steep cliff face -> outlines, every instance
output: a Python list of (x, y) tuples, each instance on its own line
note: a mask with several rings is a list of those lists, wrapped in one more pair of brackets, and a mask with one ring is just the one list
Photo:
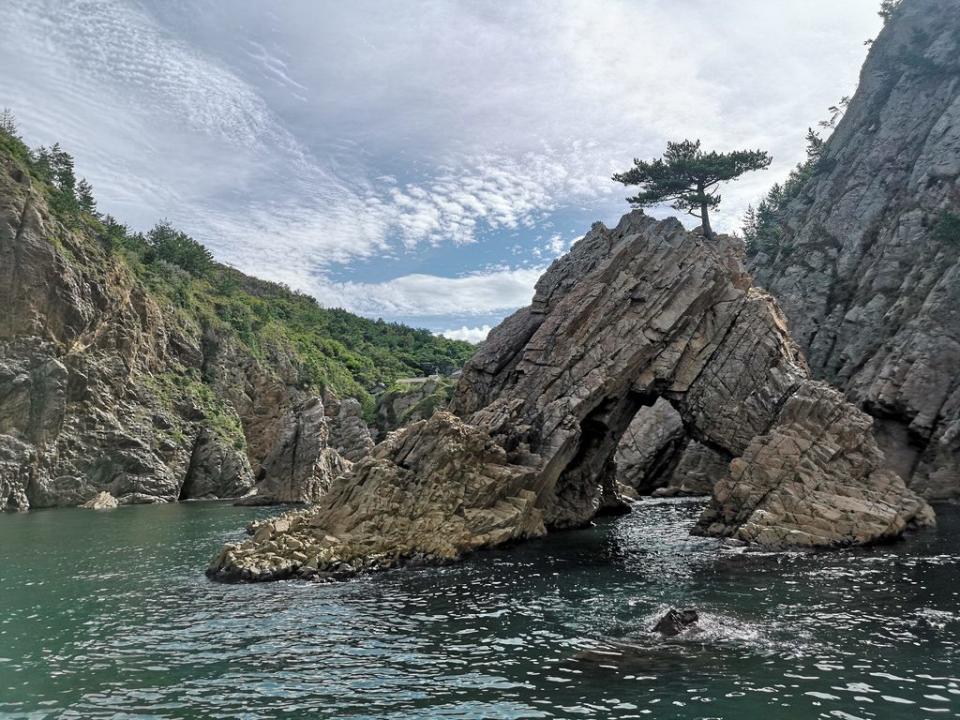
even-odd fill
[(732, 237), (706, 241), (699, 232), (687, 233), (676, 219), (659, 222), (634, 211), (613, 230), (597, 225), (540, 279), (533, 303), (498, 325), (465, 368), (448, 409), (398, 430), (337, 480), (315, 509), (265, 525), (246, 543), (226, 546), (208, 570), (215, 578), (251, 580), (343, 574), (412, 561), (448, 561), (475, 549), (584, 524), (600, 513), (624, 511), (616, 483), (615, 452), (638, 410), (663, 398), (677, 410), (687, 434), (733, 459), (696, 531), (775, 547), (861, 544), (896, 537), (907, 528), (933, 522), (932, 510), (887, 468), (871, 433), (872, 421), (826, 384), (811, 380), (772, 297), (752, 287), (739, 259), (743, 248)]
[[(210, 316), (194, 313), (147, 287), (121, 253), (109, 251), (82, 221), (66, 226), (48, 203), (49, 188), (38, 182), (17, 158), (0, 152), (0, 383), (0, 507), (25, 508), (83, 504), (105, 490), (124, 503), (242, 496), (256, 485), (263, 500), (314, 501), (347, 465), (331, 440), (320, 391), (304, 373), (304, 358), (281, 338), (262, 337), (256, 354), (210, 309)], [(351, 458), (373, 443), (358, 425), (360, 404), (349, 404), (339, 425)]]
[(756, 255), (750, 267), (756, 283), (775, 294), (788, 318), (792, 335), (803, 348), (813, 374), (841, 387), (848, 398), (876, 418), (877, 435), (890, 463), (917, 490), (931, 499), (960, 496), (960, 154), (960, 9), (954, 0), (904, 0), (874, 43), (862, 71), (859, 88), (799, 197), (785, 209), (779, 244)]

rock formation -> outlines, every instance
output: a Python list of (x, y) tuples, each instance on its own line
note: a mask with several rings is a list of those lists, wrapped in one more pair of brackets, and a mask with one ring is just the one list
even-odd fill
[(787, 208), (779, 243), (754, 257), (751, 267), (756, 283), (775, 294), (789, 319), (792, 335), (804, 350), (813, 374), (841, 388), (849, 400), (876, 417), (877, 437), (892, 467), (909, 480), (911, 487), (931, 499), (960, 496), (960, 160), (960, 14), (955, 0), (903, 0), (874, 43), (862, 71), (859, 88), (800, 194)]
[(388, 432), (399, 428), (410, 423), (428, 418), (438, 409), (445, 407), (450, 398), (455, 383), (451, 378), (439, 375), (432, 375), (424, 378), (403, 378), (398, 380), (379, 397), (377, 405), (375, 424), (382, 437)]
[(332, 481), (349, 467), (349, 463), (334, 449), (329, 445), (329, 431), (323, 404), (319, 397), (314, 397), (301, 404), (289, 409), (281, 424), (282, 430), (272, 448), (262, 464), (254, 504), (297, 503), (315, 503), (327, 490)]
[(664, 637), (673, 637), (679, 634), (692, 625), (698, 622), (699, 616), (696, 610), (688, 608), (679, 611), (675, 609), (671, 608), (660, 618), (651, 631), (659, 634)]
[(372, 450), (374, 443), (369, 426), (364, 421), (360, 402), (353, 398), (347, 398), (341, 401), (328, 404), (329, 444), (335, 448), (343, 458), (351, 462), (356, 462), (368, 454)]
[(113, 509), (118, 507), (118, 501), (109, 493), (104, 491), (99, 493), (93, 498), (79, 506), (85, 509), (102, 510)]
[[(48, 206), (45, 195), (13, 157), (0, 153), (0, 334), (0, 509), (80, 505), (107, 491), (121, 503), (175, 501), (179, 499), (241, 496), (256, 483), (282, 501), (314, 500), (342, 470), (345, 462), (326, 444), (327, 422), (320, 399), (306, 387), (290, 348), (263, 339), (259, 358), (241, 347), (234, 336), (180, 310), (162, 305), (116, 253), (108, 253), (89, 228), (64, 226)], [(355, 456), (360, 446), (354, 443), (349, 451)]]
[(887, 468), (871, 434), (871, 419), (828, 386), (810, 379), (774, 299), (753, 287), (741, 264), (741, 243), (725, 236), (710, 242), (672, 220), (659, 222), (633, 211), (612, 231), (598, 224), (539, 280), (533, 302), (497, 326), (464, 370), (448, 410), (398, 430), (336, 481), (314, 510), (281, 521), (284, 530), (263, 528), (250, 541), (226, 546), (210, 566), (209, 575), (219, 579), (252, 580), (293, 576), (322, 577), (411, 562), (450, 561), (478, 548), (540, 535), (549, 529), (581, 526), (601, 512), (621, 510), (614, 458), (619, 441), (640, 408), (664, 398), (676, 408), (689, 436), (735, 459), (698, 527), (700, 532), (773, 546), (830, 546), (865, 543), (895, 537), (908, 526), (932, 523), (932, 510)]
[(651, 407), (641, 407), (623, 435), (615, 455), (618, 482), (634, 490), (635, 494), (662, 497), (711, 494), (714, 484), (726, 474), (730, 458), (689, 437), (679, 414), (667, 400), (660, 398)]

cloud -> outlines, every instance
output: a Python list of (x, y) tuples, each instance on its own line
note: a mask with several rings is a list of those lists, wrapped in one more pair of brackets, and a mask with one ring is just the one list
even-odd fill
[(476, 344), (484, 341), (492, 329), (490, 325), (485, 324), (481, 326), (475, 327), (462, 326), (456, 329), (449, 329), (436, 332), (433, 334), (455, 340), (460, 340)]
[[(11, 0), (1, 3), (0, 104), (13, 107), (30, 142), (60, 142), (77, 156), (77, 169), (94, 183), (100, 207), (141, 228), (165, 216), (211, 247), (220, 260), (316, 294), (321, 301), (386, 316), (505, 311), (529, 300), (532, 270), (516, 268), (552, 258), (597, 218), (616, 221), (627, 191), (609, 178), (637, 157), (656, 157), (670, 138), (700, 137), (709, 148), (764, 147), (774, 154), (774, 167), (726, 187), (715, 227), (734, 229), (744, 208), (802, 158), (804, 130), (854, 87), (866, 40), (880, 27), (874, 0), (746, 0), (736, 3), (587, 0), (477, 4), (426, 0), (414, 6), (360, 0), (341, 4), (297, 1), (268, 5), (252, 0), (201, 4), (151, 0)], [(336, 283), (336, 269), (377, 262), (383, 282)], [(464, 265), (432, 265), (433, 248), (491, 246), (491, 253), (463, 253)], [(515, 269), (485, 271), (491, 256), (510, 257)]]
[(410, 274), (380, 283), (362, 283), (352, 282), (332, 283), (322, 278), (312, 285), (311, 291), (323, 304), (340, 307), (369, 316), (403, 316), (407, 317), (484, 315), (500, 311), (508, 311), (527, 304), (532, 300), (535, 284), (545, 267), (507, 268), (484, 272), (477, 272), (459, 277), (447, 277), (424, 274)]

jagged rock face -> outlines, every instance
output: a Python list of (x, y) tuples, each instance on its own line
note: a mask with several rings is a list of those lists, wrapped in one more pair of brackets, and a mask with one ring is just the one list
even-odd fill
[[(907, 526), (932, 522), (932, 511), (892, 473), (882, 469), (883, 457), (872, 437), (870, 419), (827, 386), (811, 380), (772, 297), (752, 288), (739, 260), (740, 244), (729, 237), (708, 242), (697, 232), (687, 233), (675, 219), (659, 223), (634, 211), (612, 231), (599, 224), (540, 279), (532, 306), (516, 312), (494, 331), (465, 369), (447, 412), (397, 432), (338, 480), (313, 512), (297, 516), (294, 542), (309, 550), (296, 557), (285, 550), (289, 532), (228, 547), (212, 563), (210, 575), (226, 579), (267, 579), (280, 576), (351, 572), (418, 559), (446, 561), (478, 548), (581, 524), (619, 505), (614, 458), (616, 447), (639, 409), (665, 397), (677, 410), (689, 436), (741, 460), (702, 522), (700, 531), (778, 546), (797, 544), (835, 545), (875, 541)], [(796, 518), (815, 515), (821, 505), (844, 518), (829, 529), (795, 535)], [(784, 452), (781, 465), (769, 460)], [(815, 398), (816, 412), (805, 410)]]
[(618, 481), (633, 488), (641, 495), (650, 495), (656, 488), (666, 485), (672, 469), (688, 440), (680, 415), (666, 399), (660, 398), (653, 405), (640, 408), (624, 432), (615, 454)]
[(429, 418), (436, 410), (444, 408), (449, 400), (455, 383), (447, 376), (434, 375), (422, 378), (404, 378), (395, 382), (393, 386), (379, 397), (376, 411), (375, 424), (382, 438), (388, 432), (417, 421)]
[(879, 440), (892, 467), (906, 477), (913, 488), (932, 499), (960, 496), (960, 229), (945, 234), (942, 218), (952, 216), (960, 223), (960, 14), (955, 0), (904, 0), (874, 43), (861, 74), (860, 85), (835, 133), (828, 141), (814, 177), (788, 209), (789, 224), (777, 251), (757, 256), (751, 266), (757, 284), (774, 292), (789, 319), (792, 335), (804, 349), (813, 373), (843, 389), (849, 399), (877, 418)]
[[(18, 486), (0, 498), (1, 504), (20, 508), (83, 503), (105, 488), (125, 501), (175, 499), (191, 455), (191, 444), (174, 442), (173, 433), (154, 433), (153, 415), (164, 417), (159, 402), (151, 401), (155, 389), (137, 383), (139, 373), (149, 372), (170, 361), (169, 340), (159, 310), (128, 275), (96, 253), (98, 249), (55, 222), (43, 201), (13, 165), (0, 166), (0, 301), (6, 310), (0, 324), (0, 439), (4, 449), (6, 484)], [(182, 426), (170, 423), (167, 430), (182, 431)]]
[(910, 524), (924, 525), (933, 523), (933, 512), (924, 500), (907, 489), (901, 477), (885, 466), (883, 454), (871, 438), (871, 418), (844, 401), (839, 391), (822, 384), (808, 382), (800, 386), (785, 402), (770, 432), (753, 439), (741, 456), (732, 461), (730, 475), (715, 486), (712, 505), (698, 521), (697, 534), (725, 536), (770, 547), (856, 545), (899, 537)]
[(667, 400), (660, 398), (652, 406), (640, 408), (621, 438), (615, 454), (616, 477), (619, 482), (634, 490), (636, 494), (663, 497), (699, 495), (710, 495), (715, 483), (727, 474), (729, 457), (687, 436), (681, 416)]
[(328, 445), (329, 433), (323, 404), (320, 398), (313, 398), (302, 405), (292, 408), (282, 424), (285, 430), (270, 453), (263, 461), (257, 495), (277, 503), (315, 503), (327, 490), (332, 480), (341, 474), (350, 465), (339, 453)]
[(186, 475), (180, 487), (178, 500), (199, 499), (209, 499), (221, 497), (235, 497), (245, 494), (250, 488), (250, 480), (252, 472), (246, 455), (233, 448), (226, 448), (210, 431), (203, 429), (194, 444)]
[(268, 580), (308, 574), (346, 575), (362, 569), (380, 569), (392, 566), (398, 557), (449, 562), (471, 549), (544, 534), (543, 515), (536, 505), (536, 495), (529, 490), (532, 469), (510, 464), (505, 451), (484, 432), (441, 410), (428, 420), (419, 421), (389, 435), (369, 456), (353, 466), (351, 473), (338, 479), (315, 511), (293, 513), (259, 527), (251, 540), (226, 547), (216, 561), (212, 574), (222, 580)]
[[(0, 336), (0, 509), (80, 505), (107, 491), (121, 503), (175, 501), (179, 499), (242, 496), (255, 482), (284, 484), (284, 499), (315, 498), (344, 467), (339, 455), (316, 439), (296, 443), (296, 460), (284, 456), (285, 442), (312, 423), (326, 427), (321, 403), (315, 419), (310, 394), (304, 390), (289, 354), (281, 347), (267, 345), (265, 363), (240, 350), (229, 336), (223, 338), (211, 329), (171, 322), (169, 313), (154, 300), (125, 264), (108, 254), (91, 235), (62, 226), (11, 159), (0, 159)], [(305, 486), (298, 491), (290, 487), (302, 478)]]
[(343, 458), (351, 462), (358, 461), (370, 453), (375, 444), (372, 437), (370, 429), (363, 418), (361, 403), (354, 398), (346, 398), (338, 403), (328, 414), (329, 424), (329, 444), (336, 449)]
[(730, 459), (723, 453), (717, 451), (695, 440), (688, 440), (666, 484), (654, 490), (652, 494), (656, 497), (691, 496), (711, 495), (716, 483), (728, 475)]

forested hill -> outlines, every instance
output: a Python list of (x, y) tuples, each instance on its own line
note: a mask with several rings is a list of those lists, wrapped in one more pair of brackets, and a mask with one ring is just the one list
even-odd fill
[(231, 333), (258, 358), (264, 358), (267, 344), (289, 344), (305, 385), (358, 399), (371, 408), (370, 390), (391, 384), (398, 377), (448, 373), (460, 367), (473, 352), (472, 344), (440, 337), (422, 329), (361, 317), (339, 308), (323, 308), (312, 297), (280, 284), (251, 277), (216, 261), (204, 246), (163, 220), (147, 233), (133, 232), (111, 216), (98, 213), (90, 184), (76, 178), (71, 157), (58, 146), (31, 151), (18, 137), (9, 118), (0, 129), (0, 151), (29, 177), (36, 188), (45, 194), (58, 220), (77, 234), (89, 239), (95, 253), (127, 266), (179, 323), (195, 324)]
[(105, 491), (125, 503), (242, 495), (254, 485), (297, 475), (331, 477), (339, 466), (335, 449), (327, 445), (344, 397), (357, 397), (368, 420), (374, 416), (374, 391), (403, 377), (455, 370), (471, 355), (474, 347), (397, 324), (360, 318), (343, 310), (321, 308), (314, 299), (283, 286), (253, 278), (217, 262), (202, 245), (164, 221), (142, 234), (99, 212), (90, 185), (75, 175), (72, 158), (58, 146), (31, 151), (19, 138), (9, 114), (0, 117), (0, 372), (0, 505), (21, 508), (80, 504)]

